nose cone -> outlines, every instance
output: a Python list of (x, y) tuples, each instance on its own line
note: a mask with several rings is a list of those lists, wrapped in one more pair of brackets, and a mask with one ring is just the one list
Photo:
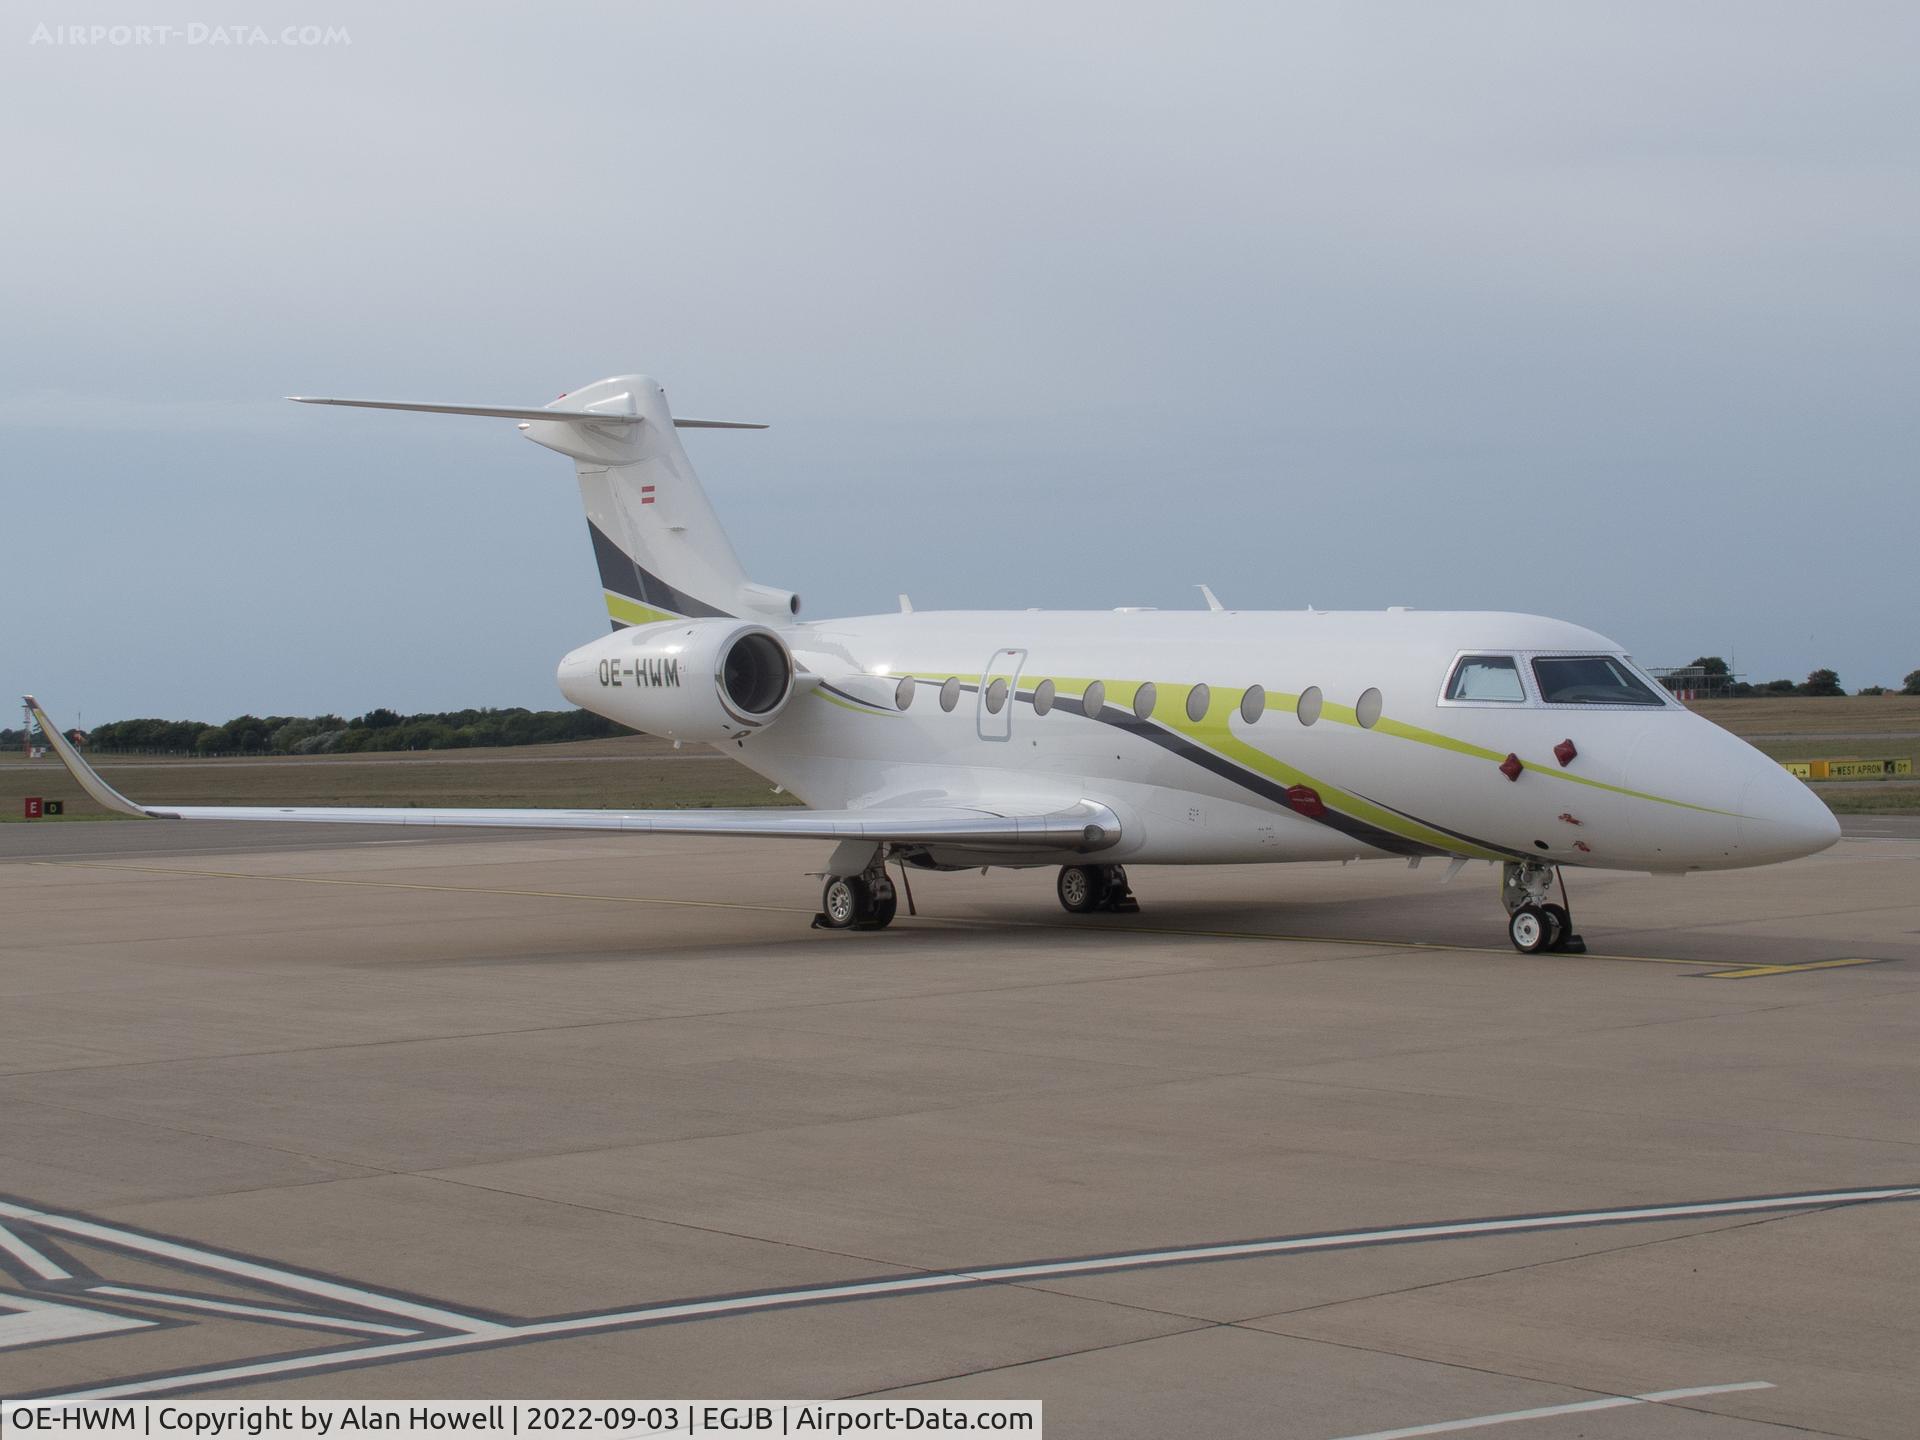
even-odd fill
[(1841, 837), (1838, 820), (1814, 791), (1770, 759), (1756, 769), (1740, 796), (1738, 829), (1741, 859), (1748, 864), (1770, 863), (1804, 857), (1827, 849)]
[(1654, 716), (1630, 748), (1626, 767), (1628, 785), (1642, 797), (1626, 812), (1637, 854), (1652, 870), (1716, 869), (1763, 865), (1802, 857), (1826, 849), (1839, 838), (1839, 824), (1818, 796), (1766, 755), (1716, 725), (1693, 715)]

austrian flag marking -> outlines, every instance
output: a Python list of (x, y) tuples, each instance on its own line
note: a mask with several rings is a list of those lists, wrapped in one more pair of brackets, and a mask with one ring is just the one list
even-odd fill
[(650, 505), (655, 503), (655, 491), (656, 487), (652, 484), (643, 484), (640, 488), (642, 505)]

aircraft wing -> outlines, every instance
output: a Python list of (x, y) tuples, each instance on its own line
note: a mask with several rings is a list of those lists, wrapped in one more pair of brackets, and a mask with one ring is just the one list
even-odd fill
[(854, 810), (782, 808), (628, 810), (375, 807), (203, 806), (138, 803), (121, 794), (100, 777), (30, 695), (24, 700), (48, 744), (86, 793), (105, 808), (129, 815), (160, 819), (376, 824), (634, 832), (656, 834), (944, 844), (967, 847), (1092, 851), (1109, 847), (1120, 839), (1118, 820), (1109, 808), (1090, 801), (1051, 810), (951, 805), (878, 806)]

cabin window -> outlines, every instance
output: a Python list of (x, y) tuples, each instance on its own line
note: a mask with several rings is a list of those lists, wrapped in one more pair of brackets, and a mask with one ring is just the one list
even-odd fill
[(1523, 703), (1525, 695), (1517, 664), (1513, 657), (1501, 655), (1467, 655), (1457, 662), (1446, 692), (1446, 699), (1454, 701)]
[(1320, 716), (1323, 702), (1322, 690), (1317, 686), (1310, 686), (1299, 695), (1296, 706), (1297, 717), (1303, 726), (1312, 726)]
[(955, 677), (950, 677), (941, 685), (940, 696), (940, 703), (943, 710), (949, 712), (954, 710), (958, 702), (961, 688), (959, 680)]
[(1055, 683), (1049, 678), (1041, 681), (1035, 688), (1032, 698), (1033, 709), (1037, 715), (1045, 715), (1053, 708), (1056, 692)]
[(1242, 696), (1239, 706), (1239, 712), (1244, 722), (1250, 725), (1256, 723), (1263, 715), (1266, 703), (1266, 694), (1263, 687), (1257, 684), (1248, 688)]
[(984, 697), (986, 707), (989, 713), (998, 714), (1006, 703), (1008, 684), (1004, 678), (996, 678), (988, 686)]
[(1189, 690), (1186, 702), (1186, 713), (1191, 722), (1198, 723), (1204, 720), (1210, 706), (1210, 689), (1205, 683), (1193, 685)]
[(1383, 696), (1377, 688), (1369, 688), (1360, 696), (1355, 707), (1356, 720), (1362, 728), (1372, 729), (1381, 717), (1383, 706)]
[(912, 702), (916, 686), (913, 677), (909, 676), (901, 679), (896, 688), (896, 705), (898, 710), (904, 711), (908, 709)]
[(1132, 708), (1136, 718), (1144, 721), (1150, 717), (1157, 700), (1157, 689), (1153, 682), (1147, 682), (1140, 685), (1135, 692)]
[(1083, 697), (1083, 711), (1088, 718), (1097, 718), (1104, 706), (1105, 691), (1103, 682), (1096, 680), (1087, 684)]
[(1631, 705), (1657, 707), (1665, 703), (1659, 694), (1631, 670), (1621, 658), (1606, 655), (1538, 657), (1531, 662), (1543, 702), (1550, 704), (1592, 704)]

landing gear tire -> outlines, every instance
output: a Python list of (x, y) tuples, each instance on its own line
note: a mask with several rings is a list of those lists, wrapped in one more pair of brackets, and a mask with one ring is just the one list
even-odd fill
[[(1550, 948), (1556, 951), (1566, 951), (1577, 938), (1574, 934), (1570, 913), (1562, 906), (1553, 902), (1539, 907), (1553, 924), (1554, 938)], [(1580, 948), (1584, 951), (1584, 943)]]
[(1129, 887), (1124, 867), (1117, 865), (1082, 865), (1062, 867), (1057, 880), (1057, 893), (1061, 904), (1069, 913), (1083, 914), (1101, 911), (1116, 913), (1137, 913), (1139, 906)]
[(821, 912), (815, 924), (823, 928), (871, 930), (884, 928), (892, 922), (897, 912), (897, 893), (891, 881), (883, 877), (871, 880), (865, 876), (829, 876), (823, 888)]
[(1106, 873), (1106, 888), (1100, 907), (1108, 912), (1129, 914), (1138, 912), (1140, 907), (1130, 888), (1124, 866), (1115, 865), (1103, 867)]
[(886, 883), (884, 895), (876, 892), (872, 900), (870, 912), (865, 920), (857, 924), (856, 928), (867, 929), (883, 929), (892, 922), (897, 912), (898, 900), (891, 883)]
[(823, 888), (821, 914), (825, 928), (849, 929), (854, 927), (865, 919), (871, 907), (871, 895), (864, 881), (859, 876), (829, 876)]
[(1079, 914), (1089, 913), (1099, 908), (1105, 888), (1103, 872), (1105, 867), (1082, 865), (1061, 867), (1057, 880), (1057, 895), (1062, 906), (1068, 913)]
[(1559, 922), (1543, 907), (1527, 904), (1513, 911), (1509, 918), (1509, 937), (1515, 948), (1524, 954), (1538, 954), (1552, 949), (1562, 932)]

